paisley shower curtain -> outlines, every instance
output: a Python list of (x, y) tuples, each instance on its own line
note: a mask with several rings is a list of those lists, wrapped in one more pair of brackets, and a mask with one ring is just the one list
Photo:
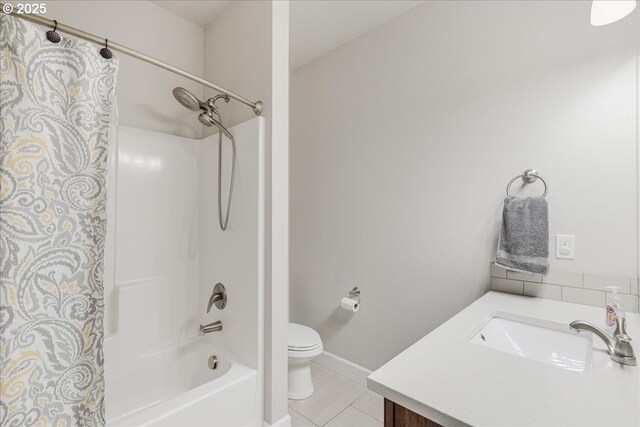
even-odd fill
[(101, 58), (95, 45), (63, 35), (60, 44), (48, 42), (44, 29), (10, 16), (2, 15), (0, 19), (0, 366), (0, 426), (96, 426), (105, 424), (103, 338), (103, 257), (106, 227), (106, 181), (109, 134), (118, 64), (116, 56), (109, 60)]

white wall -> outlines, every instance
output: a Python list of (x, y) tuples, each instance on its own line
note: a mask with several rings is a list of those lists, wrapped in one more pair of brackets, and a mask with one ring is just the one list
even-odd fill
[[(203, 28), (175, 15), (149, 1), (130, 1), (124, 2), (102, 1), (48, 1), (46, 17), (109, 39), (198, 75), (203, 74)], [(202, 137), (202, 128), (192, 112), (179, 105), (175, 100), (171, 92), (174, 87), (183, 86), (199, 96), (204, 95), (202, 86), (162, 69), (125, 55), (120, 55), (120, 65), (116, 90), (120, 124), (182, 136), (197, 138)], [(96, 45), (96, 52), (101, 48)]]
[[(284, 1), (237, 1), (232, 3), (204, 30), (204, 78), (251, 99), (263, 101), (266, 133), (266, 226), (265, 335), (265, 421), (271, 425), (287, 416), (287, 356), (286, 349), (288, 285), (288, 168), (288, 65), (289, 3)], [(223, 124), (236, 124), (255, 116), (253, 111), (245, 105), (232, 101), (228, 104), (222, 104)], [(205, 89), (205, 97), (214, 93)]]
[[(204, 78), (233, 91), (254, 101), (262, 100), (264, 104), (263, 116), (267, 118), (269, 129), (271, 114), (271, 81), (272, 23), (272, 3), (267, 1), (242, 1), (230, 3), (217, 18), (204, 29)], [(251, 108), (233, 100), (227, 104), (219, 101), (225, 125), (234, 125), (256, 116)], [(205, 87), (205, 97), (217, 94), (212, 90)], [(212, 129), (206, 129), (205, 132), (212, 133)]]
[[(318, 329), (327, 350), (370, 369), (378, 367), (487, 291), (490, 262), (494, 257), (505, 183), (528, 167), (537, 168), (549, 183), (550, 234), (576, 234), (576, 261), (550, 259), (553, 268), (630, 276), (637, 276), (637, 176), (636, 165), (638, 13), (616, 24), (598, 28), (589, 26), (590, 2), (428, 2), (293, 72), (291, 96), (291, 319)], [(355, 284), (362, 289), (361, 311), (354, 315), (337, 311), (340, 298)], [(530, 192), (541, 191), (537, 183)]]
[(274, 1), (273, 6), (273, 36), (272, 59), (272, 117), (271, 171), (270, 214), (271, 231), (269, 245), (271, 266), (270, 297), (267, 304), (267, 320), (268, 328), (265, 336), (269, 341), (267, 362), (270, 368), (266, 391), (266, 400), (269, 406), (266, 420), (272, 424), (284, 419), (279, 425), (283, 426), (287, 425), (288, 411), (287, 403), (288, 379), (288, 355), (287, 348), (289, 315), (288, 311), (289, 293), (289, 213), (290, 209), (289, 188), (289, 88), (290, 84), (289, 65), (289, 1)]

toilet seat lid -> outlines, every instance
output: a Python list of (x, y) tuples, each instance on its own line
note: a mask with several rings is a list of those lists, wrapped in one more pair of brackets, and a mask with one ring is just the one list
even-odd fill
[(293, 323), (289, 323), (288, 328), (288, 347), (291, 349), (309, 349), (317, 347), (321, 343), (321, 339), (318, 333), (313, 329), (303, 325)]

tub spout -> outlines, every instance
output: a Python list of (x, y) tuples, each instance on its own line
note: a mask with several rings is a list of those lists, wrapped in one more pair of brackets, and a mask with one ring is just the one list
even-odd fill
[(199, 335), (202, 336), (209, 333), (215, 332), (222, 331), (222, 322), (220, 321), (216, 321), (205, 325), (200, 325), (199, 330)]

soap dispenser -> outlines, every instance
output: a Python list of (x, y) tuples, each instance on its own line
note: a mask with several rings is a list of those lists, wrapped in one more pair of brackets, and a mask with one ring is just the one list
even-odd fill
[(621, 320), (625, 317), (625, 313), (620, 296), (619, 296), (618, 292), (621, 288), (617, 286), (608, 286), (604, 289), (612, 293), (608, 300), (606, 304), (605, 319), (606, 330), (610, 335), (614, 332), (616, 325), (616, 320), (617, 318)]

